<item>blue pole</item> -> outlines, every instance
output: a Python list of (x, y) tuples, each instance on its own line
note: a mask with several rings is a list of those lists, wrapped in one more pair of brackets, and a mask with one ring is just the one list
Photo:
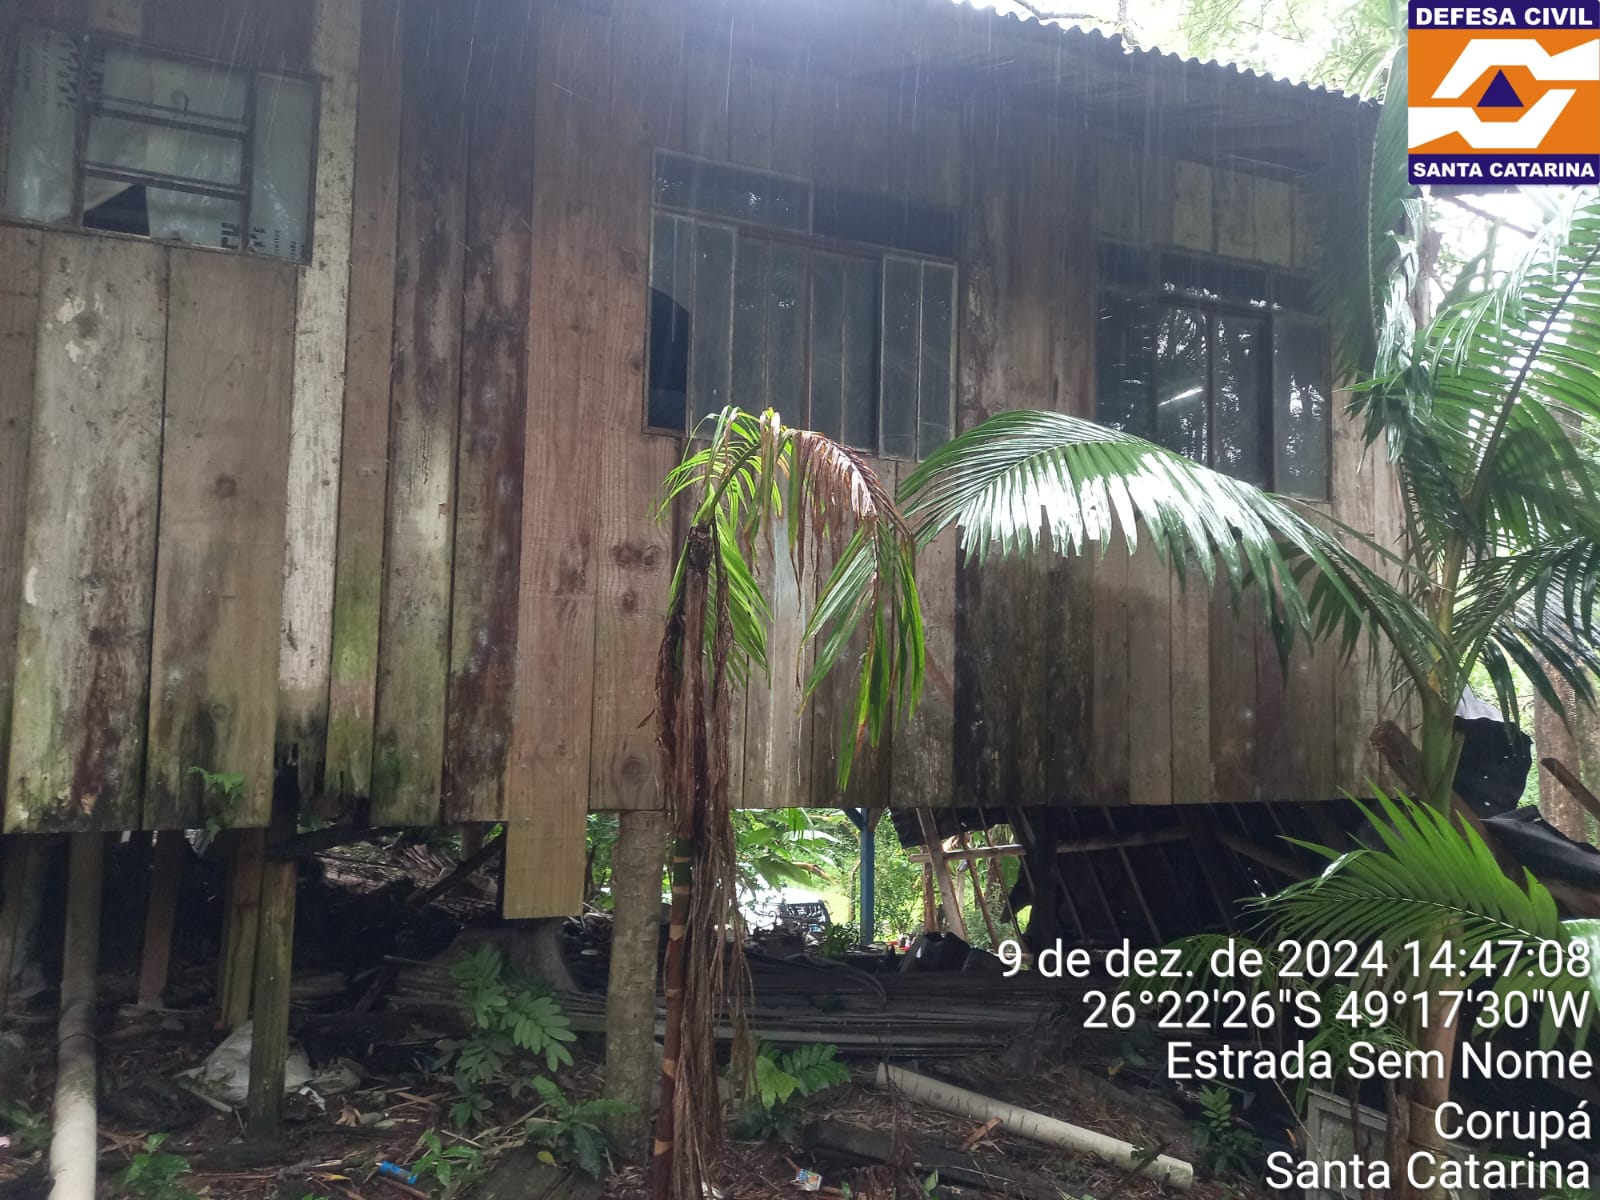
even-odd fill
[(873, 832), (868, 823), (863, 821), (860, 832), (860, 923), (862, 944), (871, 944), (874, 940), (875, 929), (874, 896), (875, 870), (875, 841)]

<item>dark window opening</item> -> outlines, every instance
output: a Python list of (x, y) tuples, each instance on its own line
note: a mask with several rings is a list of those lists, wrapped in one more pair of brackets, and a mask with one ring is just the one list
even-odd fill
[(1132, 432), (1232, 476), (1288, 494), (1321, 500), (1329, 497), (1331, 432), (1331, 375), (1325, 322), (1288, 310), (1306, 300), (1304, 281), (1265, 270), (1110, 244), (1100, 247), (1102, 287), (1097, 340), (1097, 421)]
[[(813, 229), (809, 184), (658, 153), (651, 258), (646, 427), (660, 432), (687, 433), (731, 402), (753, 412), (772, 407), (789, 423), (808, 427), (871, 454), (905, 459), (923, 457), (952, 436), (954, 399), (955, 267), (925, 255), (926, 247), (953, 241), (953, 217), (942, 234), (939, 213), (896, 202), (829, 193)], [(796, 230), (788, 218), (803, 210), (807, 224)], [(893, 239), (896, 254), (872, 249)]]

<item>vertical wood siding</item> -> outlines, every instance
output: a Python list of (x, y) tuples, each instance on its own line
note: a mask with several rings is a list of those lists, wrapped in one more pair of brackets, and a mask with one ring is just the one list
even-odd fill
[[(194, 828), (214, 819), (226, 824), (263, 825), (270, 819), (281, 593), (281, 557), (273, 552), (284, 544), (297, 269), (291, 265), (239, 255), (177, 253), (171, 256), (160, 477), (161, 494), (151, 669), (152, 679), (144, 824), (156, 828)], [(236, 788), (210, 781), (205, 774), (242, 777)]]
[[(754, 31), (750, 15), (631, 0), (596, 7), (541, 0), (484, 0), (465, 15), (443, 0), (296, 0), (290, 3), (95, 0), (96, 18), (193, 51), (323, 72), (314, 262), (303, 268), (79, 234), (0, 229), (0, 509), (0, 736), (11, 829), (200, 822), (217, 806), (191, 767), (247, 777), (235, 820), (265, 821), (272, 754), (294, 760), (316, 811), (408, 822), (508, 819), (507, 915), (571, 912), (581, 898), (585, 812), (658, 806), (651, 689), (676, 530), (657, 516), (659, 485), (683, 443), (642, 433), (653, 151), (664, 148), (954, 211), (957, 231), (957, 428), (1021, 406), (1093, 416), (1097, 235), (1306, 271), (1319, 245), (1312, 180), (1300, 186), (1096, 141), (1077, 123), (978, 99), (927, 96), (884, 67), (879, 40), (936, 49), (951, 29), (982, 38), (987, 17), (954, 11), (947, 26), (863, 13), (861, 37), (815, 41)], [(852, 699), (841, 676), (802, 710), (800, 635), (810, 598), (774, 572), (773, 672), (735, 702), (735, 797), (745, 805), (1158, 804), (1329, 797), (1378, 773), (1364, 734), (1384, 707), (1378, 677), (1323, 648), (1281, 669), (1252, 600), (1238, 616), (1224, 590), (1179, 585), (1150, 550), (977, 568), (945, 536), (920, 561), (930, 665), (922, 709), (836, 793), (838, 720)], [(1334, 514), (1392, 541), (1399, 513), (1393, 477), (1341, 418), (1333, 430)], [(1088, 875), (1070, 882), (1088, 918), (1106, 904)], [(894, 487), (912, 464), (879, 458), (871, 465)]]

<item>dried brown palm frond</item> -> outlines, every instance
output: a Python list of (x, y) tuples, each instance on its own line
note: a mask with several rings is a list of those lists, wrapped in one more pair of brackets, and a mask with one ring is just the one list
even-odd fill
[(924, 669), (921, 624), (914, 582), (915, 538), (882, 483), (858, 455), (820, 435), (784, 427), (773, 412), (756, 416), (729, 409), (711, 423), (709, 440), (668, 477), (667, 500), (689, 499), (694, 509), (673, 579), (670, 609), (657, 666), (657, 729), (666, 802), (675, 829), (671, 852), (672, 903), (665, 971), (667, 1014), (652, 1188), (654, 1200), (701, 1200), (724, 1138), (716, 1079), (714, 1021), (726, 1009), (739, 1031), (748, 983), (737, 930), (737, 863), (728, 784), (731, 692), (753, 665), (765, 670), (769, 610), (759, 582), (763, 547), (771, 546), (775, 525), (787, 525), (791, 567), (800, 581), (832, 564), (805, 636), (820, 639), (812, 687), (837, 663), (853, 631), (867, 627), (862, 683), (840, 739), (843, 775), (859, 737), (877, 740), (897, 705), (914, 706)]

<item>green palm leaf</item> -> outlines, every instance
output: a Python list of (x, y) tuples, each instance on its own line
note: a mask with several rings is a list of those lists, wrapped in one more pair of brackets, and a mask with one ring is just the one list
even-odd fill
[(1131, 553), (1145, 536), (1182, 581), (1197, 566), (1208, 588), (1223, 576), (1236, 596), (1248, 585), (1265, 589), (1281, 654), (1287, 654), (1296, 637), (1339, 636), (1347, 654), (1364, 631), (1386, 638), (1414, 678), (1425, 675), (1439, 649), (1434, 629), (1406, 596), (1341, 541), (1340, 531), (1365, 542), (1365, 534), (1316, 520), (1289, 501), (1212, 470), (1131, 434), (1061, 413), (1018, 411), (999, 414), (940, 448), (902, 486), (900, 500), (923, 545), (948, 526), (959, 526), (968, 560), (981, 564), (991, 552), (1008, 558), (1048, 549), (1060, 555), (1107, 549), (1120, 531)]

